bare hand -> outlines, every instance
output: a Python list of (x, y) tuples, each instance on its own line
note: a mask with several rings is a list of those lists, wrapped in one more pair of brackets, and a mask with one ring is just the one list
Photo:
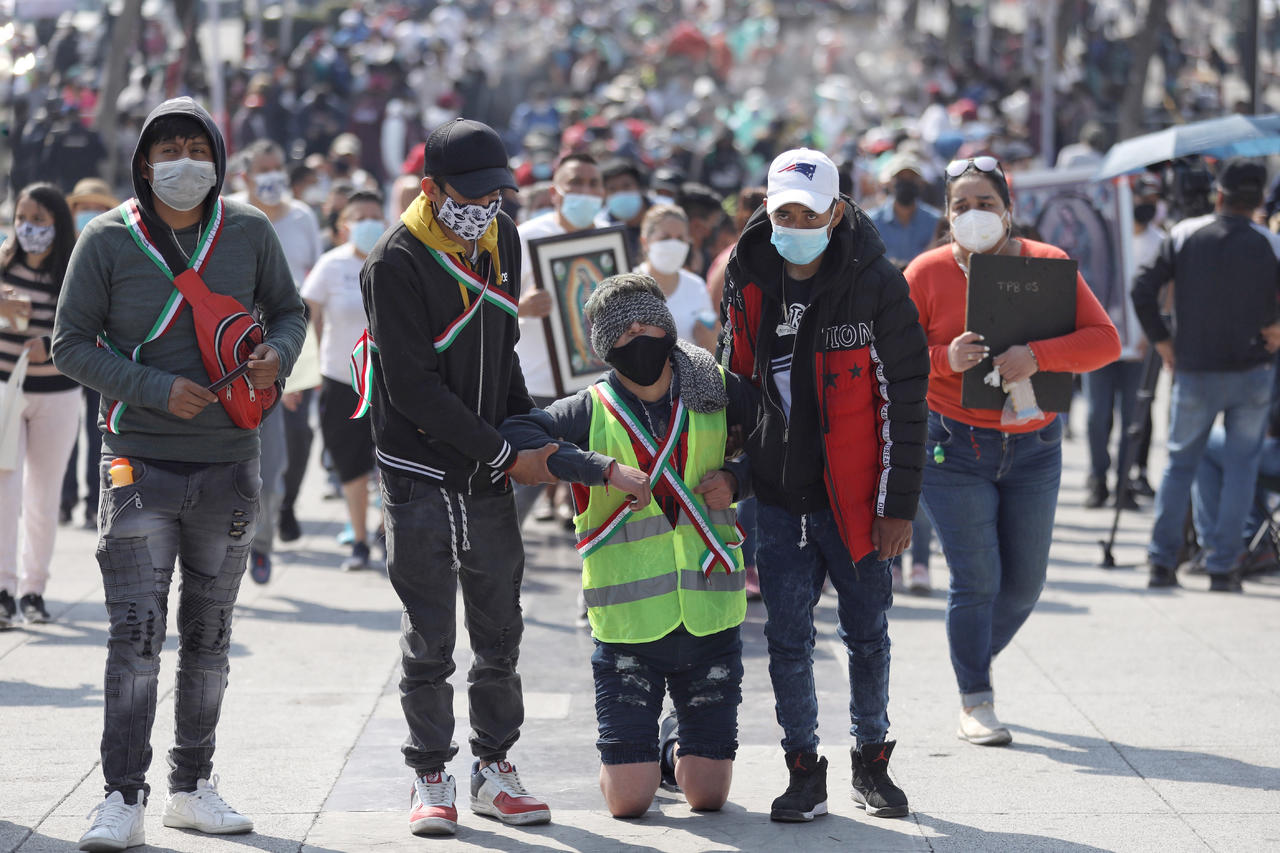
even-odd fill
[(1175, 367), (1174, 347), (1172, 337), (1159, 342), (1154, 345), (1164, 364), (1167, 369), (1173, 371)]
[(737, 483), (733, 474), (723, 469), (707, 472), (693, 490), (695, 494), (703, 495), (708, 507), (713, 510), (725, 510), (731, 506)]
[(292, 412), (297, 411), (302, 401), (302, 392), (292, 392), (282, 395), (281, 402), (285, 409)]
[(549, 471), (546, 460), (560, 448), (554, 443), (549, 443), (537, 449), (522, 450), (518, 452), (516, 461), (506, 473), (518, 484), (525, 485), (555, 483), (559, 480)]
[(183, 377), (176, 377), (171, 387), (168, 403), (168, 411), (177, 417), (188, 420), (193, 418), (201, 412), (209, 404), (217, 402), (217, 396), (203, 386)]
[(24, 344), (23, 349), (29, 352), (29, 364), (43, 364), (49, 360), (50, 354), (44, 342), (43, 337), (35, 337), (27, 340)]
[(552, 310), (552, 299), (548, 291), (541, 289), (534, 289), (521, 295), (518, 305), (518, 317), (525, 317), (540, 318), (548, 316)]
[(280, 362), (279, 355), (274, 348), (264, 343), (258, 345), (250, 356), (249, 361), (248, 379), (253, 388), (269, 388), (276, 380), (279, 374)]
[(1035, 358), (1029, 346), (1021, 345), (1015, 345), (994, 359), (994, 363), (1000, 370), (1000, 375), (1003, 381), (1010, 384), (1027, 379), (1038, 371), (1038, 366)]
[(873, 546), (877, 548), (879, 560), (887, 560), (900, 555), (911, 545), (912, 531), (910, 520), (884, 517), (877, 517), (873, 519), (871, 538)]
[(989, 353), (989, 348), (981, 343), (984, 339), (981, 335), (971, 331), (967, 331), (951, 341), (948, 347), (948, 357), (949, 365), (955, 373), (962, 373), (978, 365)]
[(1265, 347), (1269, 353), (1275, 353), (1280, 350), (1280, 322), (1276, 322), (1262, 328), (1261, 333)]
[(622, 465), (615, 462), (611, 467), (606, 477), (606, 484), (632, 496), (631, 503), (632, 510), (640, 510), (648, 506), (652, 497), (651, 492), (651, 486), (648, 475), (639, 469), (631, 466)]

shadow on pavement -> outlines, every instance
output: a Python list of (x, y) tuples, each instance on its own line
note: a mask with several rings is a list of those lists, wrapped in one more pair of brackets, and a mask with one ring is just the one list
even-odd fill
[(1055, 853), (1106, 853), (1106, 849), (1045, 836), (1022, 833), (984, 831), (968, 825), (953, 822), (922, 813), (914, 813), (914, 817), (918, 824), (941, 834), (944, 839), (930, 838), (930, 850), (944, 849), (1007, 851), (1051, 851)]
[(281, 596), (270, 599), (273, 603), (278, 602), (293, 609), (285, 611), (237, 603), (236, 616), (242, 618), (251, 618), (273, 621), (302, 622), (354, 626), (374, 630), (399, 631), (401, 612), (397, 609), (362, 610), (333, 607), (315, 602)]
[[(305, 849), (314, 853), (342, 853), (332, 848), (318, 847), (296, 839), (268, 835), (254, 831), (249, 833), (229, 835), (219, 835), (215, 837), (219, 844), (228, 843), (236, 844), (252, 849), (273, 850), (296, 849)], [(198, 831), (169, 829), (189, 838), (212, 838)], [(148, 847), (156, 846), (148, 843)]]
[[(0, 681), (0, 707), (48, 707), (58, 709), (81, 707), (98, 707), (102, 705), (102, 684), (83, 683), (75, 687), (50, 687), (22, 682)], [(0, 838), (5, 837), (0, 832)]]
[[(1280, 790), (1280, 768), (1256, 765), (1226, 756), (1186, 750), (1139, 747), (1092, 737), (1062, 734), (1023, 726), (1009, 726), (1014, 730), (1035, 734), (1062, 743), (1061, 748), (1018, 742), (1016, 750), (1040, 754), (1060, 763), (1074, 765), (1089, 774), (1131, 776), (1135, 773), (1143, 778), (1263, 790)], [(1114, 750), (1128, 766), (1115, 768), (1111, 754)]]

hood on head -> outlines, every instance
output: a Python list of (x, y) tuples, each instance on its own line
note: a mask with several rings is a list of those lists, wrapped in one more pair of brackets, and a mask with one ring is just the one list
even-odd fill
[[(160, 118), (171, 115), (183, 115), (193, 118), (203, 126), (213, 144), (216, 182), (207, 198), (216, 198), (221, 193), (226, 173), (226, 146), (222, 134), (209, 113), (192, 98), (184, 96), (167, 100), (158, 105), (147, 117), (142, 127), (131, 163), (134, 192), (142, 208), (148, 213), (155, 215), (153, 195), (149, 182), (143, 178), (140, 167), (146, 153), (141, 146), (147, 129)], [(206, 200), (206, 207), (201, 218), (206, 220), (210, 213)]]

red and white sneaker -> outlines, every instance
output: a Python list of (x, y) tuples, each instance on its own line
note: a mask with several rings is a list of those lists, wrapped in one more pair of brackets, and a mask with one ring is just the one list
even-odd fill
[(452, 776), (442, 771), (437, 771), (414, 779), (411, 801), (410, 828), (414, 835), (454, 835), (457, 828), (457, 812), (455, 806), (456, 785)]
[(520, 825), (543, 824), (550, 822), (550, 813), (546, 804), (534, 797), (530, 796), (522, 784), (514, 765), (504, 760), (481, 766), (478, 761), (473, 764), (471, 782), (471, 807), (473, 812), (493, 817), (508, 825)]

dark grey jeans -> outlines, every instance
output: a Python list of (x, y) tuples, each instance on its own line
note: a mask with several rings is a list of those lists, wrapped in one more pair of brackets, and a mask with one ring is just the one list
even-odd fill
[(443, 490), (440, 486), (383, 471), (381, 481), (387, 542), (387, 568), (393, 586), (403, 604), (401, 702), (410, 733), (402, 749), (407, 765), (420, 775), (441, 769), (459, 750), (454, 742), (453, 689), (448, 680), (455, 670), (454, 657), (457, 589), (460, 582), (473, 659), (468, 675), (472, 754), (484, 761), (502, 760), (518, 738), (524, 715), (521, 682), (516, 670), (523, 627), (519, 595), (525, 560), (512, 495), (461, 495)]
[(107, 792), (122, 791), (129, 802), (138, 790), (150, 794), (144, 779), (152, 758), (150, 738), (155, 716), (160, 656), (166, 633), (169, 591), (176, 559), (181, 567), (178, 619), (179, 640), (174, 747), (169, 755), (169, 791), (194, 791), (197, 780), (211, 776), (216, 727), (229, 671), (228, 655), (233, 609), (248, 555), (261, 485), (258, 459), (211, 465), (180, 474), (132, 457), (134, 484), (111, 488), (108, 455), (101, 462), (100, 533), (97, 557), (102, 572), (109, 625), (105, 686), (105, 718), (101, 754)]

